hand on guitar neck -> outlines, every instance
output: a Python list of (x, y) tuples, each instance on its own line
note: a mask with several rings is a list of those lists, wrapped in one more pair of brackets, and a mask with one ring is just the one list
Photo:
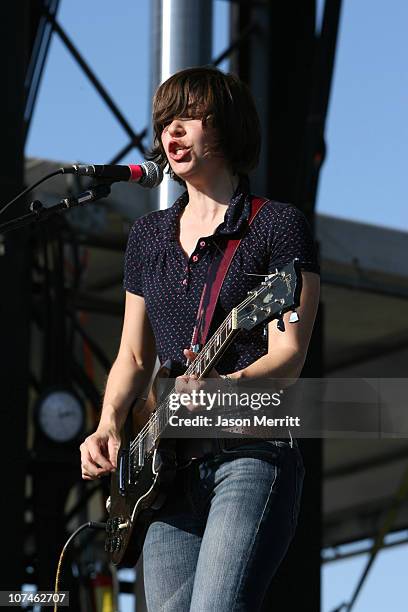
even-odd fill
[[(180, 394), (187, 393), (185, 394), (190, 394), (194, 391), (198, 392), (202, 389), (205, 389), (206, 384), (205, 379), (199, 380), (198, 374), (186, 375), (177, 376), (175, 386), (175, 391)], [(187, 364), (192, 364), (199, 354), (189, 349), (184, 349), (183, 353), (187, 360)], [(218, 379), (226, 378), (220, 375), (215, 368), (212, 368), (205, 378)], [(202, 410), (200, 405), (189, 404), (185, 406), (190, 412)]]

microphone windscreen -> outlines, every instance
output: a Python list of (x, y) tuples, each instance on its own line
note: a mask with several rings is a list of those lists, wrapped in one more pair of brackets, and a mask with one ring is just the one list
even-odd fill
[(140, 180), (139, 184), (144, 187), (149, 188), (153, 188), (158, 186), (162, 182), (163, 178), (163, 170), (156, 162), (148, 161), (141, 164), (144, 173), (144, 177)]

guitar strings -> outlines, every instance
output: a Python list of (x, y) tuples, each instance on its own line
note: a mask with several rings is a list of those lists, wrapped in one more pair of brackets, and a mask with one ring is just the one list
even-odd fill
[[(130, 447), (131, 453), (141, 440), (141, 438), (146, 438), (152, 425), (154, 425), (158, 420), (160, 411), (168, 407), (163, 405), (168, 402), (171, 392), (170, 392), (162, 402), (158, 408), (153, 414), (145, 425), (138, 434), (133, 442), (131, 443)], [(226, 328), (229, 321), (231, 317), (231, 312), (214, 334), (208, 344), (207, 343), (206, 351), (211, 348), (214, 344), (216, 340), (216, 336), (221, 334)], [(199, 362), (198, 360), (196, 364), (195, 360), (187, 369), (184, 375), (194, 373), (198, 368)], [(200, 359), (199, 355), (197, 359)]]
[[(130, 446), (130, 452), (132, 453), (136, 446), (140, 445), (141, 440), (146, 438), (152, 428), (163, 413), (163, 411), (168, 409), (168, 405), (169, 398), (172, 392), (170, 392), (162, 402), (158, 408), (133, 441)], [(224, 331), (231, 319), (231, 312), (226, 318), (221, 325), (213, 335), (206, 347), (206, 351), (212, 348), (216, 341), (216, 337), (220, 335)], [(185, 374), (192, 374), (197, 370), (202, 357), (198, 356), (198, 362), (194, 361), (185, 372)], [(246, 298), (250, 300), (250, 297)], [(241, 306), (243, 306), (242, 302)]]
[[(162, 415), (164, 411), (168, 409), (168, 403), (171, 391), (162, 402), (149, 420), (141, 430), (130, 445), (130, 456), (134, 455), (134, 451), (137, 446), (140, 446), (142, 441), (144, 441), (151, 432), (152, 426), (156, 425), (157, 421)], [(217, 336), (226, 328), (231, 319), (232, 313), (229, 314), (221, 325), (213, 335), (208, 344), (206, 350), (212, 348)], [(253, 296), (250, 295), (236, 308), (238, 313), (239, 312), (244, 309)], [(199, 362), (194, 361), (185, 372), (185, 374), (193, 374)], [(275, 273), (273, 277), (270, 279), (273, 283), (276, 279), (279, 273)], [(202, 379), (200, 376), (198, 380)]]
[[(132, 453), (136, 446), (140, 445), (140, 442), (148, 436), (153, 425), (155, 425), (165, 409), (167, 410), (169, 397), (171, 395), (171, 391), (162, 402), (158, 408), (153, 414), (145, 425), (138, 434), (130, 446), (130, 452)], [(213, 335), (206, 346), (206, 352), (213, 347), (217, 337), (224, 331), (231, 319), (232, 315), (230, 312), (229, 314)], [(185, 374), (192, 374), (197, 369), (201, 359), (199, 354), (198, 361), (193, 362), (186, 371)], [(245, 307), (247, 302), (251, 300), (252, 296), (248, 296), (237, 308), (237, 311), (241, 310)]]
[[(151, 432), (152, 426), (156, 425), (157, 421), (163, 413), (163, 411), (168, 409), (168, 403), (172, 390), (161, 403), (160, 405), (137, 435), (130, 445), (130, 457), (135, 454), (134, 452), (137, 446), (140, 446), (143, 439), (144, 441)], [(206, 346), (206, 352), (212, 348), (217, 338), (226, 328), (232, 317), (232, 313), (229, 314), (214, 334)], [(194, 361), (187, 369), (183, 375), (195, 373), (194, 371), (201, 361)], [(244, 309), (253, 296), (249, 295), (236, 309), (238, 313)], [(273, 282), (277, 279), (278, 273), (275, 273), (269, 281)], [(198, 379), (201, 380), (201, 374)], [(200, 359), (199, 354), (197, 359)]]

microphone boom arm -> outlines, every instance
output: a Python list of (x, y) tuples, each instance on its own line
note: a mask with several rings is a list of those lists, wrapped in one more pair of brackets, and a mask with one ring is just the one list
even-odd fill
[(77, 196), (71, 196), (63, 199), (58, 203), (49, 207), (44, 207), (42, 203), (38, 200), (31, 202), (30, 207), (30, 212), (2, 224), (0, 224), (0, 233), (6, 233), (34, 222), (44, 221), (51, 215), (93, 202), (106, 197), (111, 193), (111, 182), (104, 180), (99, 182)]

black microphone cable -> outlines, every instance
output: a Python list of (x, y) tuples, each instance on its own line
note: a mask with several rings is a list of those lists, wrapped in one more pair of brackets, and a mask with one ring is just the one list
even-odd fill
[(0, 214), (4, 213), (8, 208), (20, 198), (27, 194), (28, 192), (32, 190), (36, 187), (50, 178), (63, 173), (63, 168), (59, 168), (59, 169), (48, 174), (43, 177), (38, 181), (25, 189), (6, 204), (0, 209)]
[(54, 590), (54, 612), (57, 612), (58, 608), (58, 597), (60, 577), (61, 570), (64, 557), (66, 551), (69, 546), (73, 540), (79, 533), (88, 528), (95, 529), (106, 529), (106, 523), (99, 522), (93, 521), (88, 521), (76, 529), (71, 535), (65, 543), (61, 551), (57, 567)]

